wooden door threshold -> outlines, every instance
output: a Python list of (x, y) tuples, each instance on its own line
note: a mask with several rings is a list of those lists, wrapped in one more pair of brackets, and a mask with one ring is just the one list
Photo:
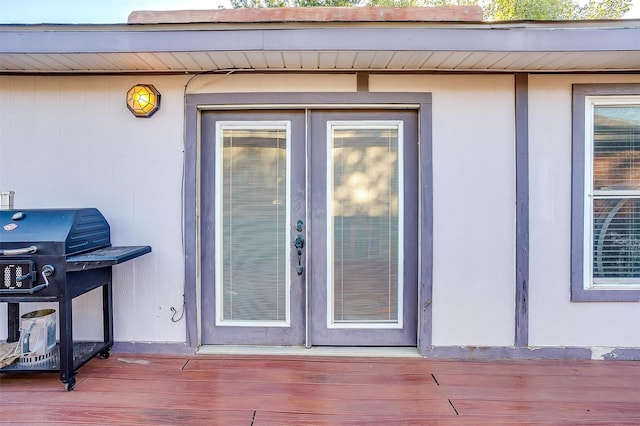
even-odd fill
[(422, 358), (417, 347), (336, 347), (322, 346), (307, 348), (303, 346), (262, 346), (228, 345), (203, 345), (198, 348), (196, 354), (213, 355), (275, 355), (298, 356), (316, 356), (339, 357), (387, 357), (410, 358)]

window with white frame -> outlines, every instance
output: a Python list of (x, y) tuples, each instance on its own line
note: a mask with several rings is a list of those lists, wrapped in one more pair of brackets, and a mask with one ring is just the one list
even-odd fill
[[(640, 293), (640, 94), (626, 94), (609, 85), (575, 85), (574, 90), (574, 199), (573, 207), (574, 233), (581, 233), (581, 246), (578, 247), (576, 235), (573, 236), (573, 269), (580, 267), (582, 271), (572, 271), (572, 301), (622, 301), (637, 300)], [(577, 204), (579, 194), (582, 204), (581, 208)], [(576, 263), (582, 252), (580, 266)], [(582, 222), (581, 231), (575, 224)], [(583, 164), (576, 164), (579, 159)]]

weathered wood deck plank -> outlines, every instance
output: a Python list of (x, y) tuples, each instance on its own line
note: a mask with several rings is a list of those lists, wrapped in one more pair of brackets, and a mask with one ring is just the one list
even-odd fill
[(446, 361), (410, 358), (291, 357), (283, 356), (178, 356), (113, 353), (108, 360), (93, 359), (78, 371), (76, 390), (66, 393), (56, 374), (0, 374), (0, 424), (125, 424), (254, 425), (404, 425), (551, 424), (640, 424), (640, 363), (611, 361)]

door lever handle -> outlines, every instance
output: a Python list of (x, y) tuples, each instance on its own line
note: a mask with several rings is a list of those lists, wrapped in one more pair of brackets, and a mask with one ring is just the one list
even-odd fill
[(302, 250), (304, 247), (304, 237), (302, 234), (298, 234), (295, 239), (294, 244), (297, 249), (298, 260), (298, 264), (296, 268), (297, 273), (298, 275), (302, 275), (304, 268), (302, 265)]

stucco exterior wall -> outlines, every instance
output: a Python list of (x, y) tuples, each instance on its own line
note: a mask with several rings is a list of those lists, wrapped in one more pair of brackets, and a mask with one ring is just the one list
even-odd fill
[(432, 341), (434, 346), (512, 346), (514, 340), (515, 316), (515, 181), (514, 76), (371, 76), (370, 91), (420, 91), (433, 93), (433, 328)]
[(640, 334), (636, 325), (640, 320), (640, 304), (632, 302), (622, 303), (589, 302), (577, 303), (570, 302), (571, 168), (572, 83), (640, 83), (640, 75), (556, 75), (552, 76), (529, 76), (529, 155), (530, 181), (530, 237), (529, 334), (530, 346), (633, 347), (640, 347)]
[[(115, 341), (184, 343), (186, 339), (185, 321), (172, 322), (171, 306), (182, 312), (184, 281), (184, 256), (182, 244), (182, 193), (185, 93), (282, 92), (356, 92), (357, 82), (355, 74), (334, 75), (221, 74), (194, 76), (64, 76), (0, 76), (0, 189), (16, 190), (15, 208), (98, 207), (111, 224), (113, 245), (152, 245), (153, 253), (114, 268)], [(371, 92), (431, 92), (433, 96), (433, 299), (432, 342), (434, 346), (513, 346), (515, 324), (515, 171), (514, 80), (513, 75), (370, 75)], [(632, 325), (640, 321), (640, 303), (570, 303), (571, 84), (578, 83), (640, 82), (640, 75), (531, 75), (529, 79), (530, 253), (529, 312), (529, 346), (640, 347), (640, 335)], [(125, 94), (133, 83), (153, 83), (162, 94), (162, 108), (150, 119), (134, 118), (125, 106)], [(74, 325), (77, 338), (100, 337), (100, 295), (95, 292), (75, 300)], [(6, 306), (0, 303), (0, 318), (6, 318)], [(22, 313), (38, 307), (22, 304)], [(0, 339), (6, 337), (6, 330), (0, 326)]]
[[(182, 159), (183, 143), (183, 88), (187, 77), (53, 77), (1, 76), (0, 81), (0, 188), (15, 191), (15, 208), (97, 207), (111, 224), (113, 245), (151, 245), (154, 253), (114, 267), (114, 329), (116, 341), (144, 341), (185, 342), (185, 322), (171, 322), (171, 306), (182, 312), (184, 275), (181, 224)], [(74, 337), (83, 338), (101, 337), (101, 296), (98, 290), (74, 300)], [(162, 95), (162, 108), (150, 119), (135, 118), (126, 108), (125, 99), (127, 90), (140, 81), (154, 84)], [(0, 324), (6, 324), (6, 304), (0, 304)], [(21, 313), (35, 309), (35, 304), (21, 304)], [(6, 337), (5, 327), (0, 327), (0, 337)]]
[(357, 78), (355, 74), (322, 75), (298, 74), (236, 74), (226, 73), (213, 75), (199, 75), (190, 80), (186, 92), (190, 94), (205, 93), (244, 93), (267, 92), (279, 93), (294, 92), (352, 92), (357, 90)]
[[(153, 253), (113, 268), (114, 296), (114, 334), (116, 342), (141, 342), (182, 343), (186, 341), (185, 321), (172, 322), (171, 306), (177, 310), (177, 318), (183, 312), (184, 262), (182, 223), (182, 195), (184, 124), (184, 93), (356, 91), (356, 75), (313, 76), (307, 75), (223, 75), (133, 77), (109, 76), (37, 76), (0, 76), (0, 189), (16, 191), (14, 208), (97, 207), (111, 224), (113, 245), (152, 245)], [(74, 300), (74, 337), (80, 339), (101, 338), (101, 293), (95, 291)], [(149, 119), (136, 118), (127, 109), (125, 103), (126, 91), (139, 82), (154, 84), (162, 96), (162, 108)], [(21, 313), (37, 309), (48, 304), (21, 304)], [(6, 318), (6, 303), (0, 305), (0, 319)], [(6, 327), (0, 327), (0, 339), (6, 338)]]
[[(515, 202), (514, 83), (513, 76), (389, 76), (370, 75), (368, 88), (373, 92), (432, 92), (433, 98), (434, 237), (433, 344), (437, 346), (513, 346), (515, 322)], [(191, 93), (271, 91), (356, 91), (356, 75), (322, 76), (237, 75), (222, 78), (203, 76), (189, 85)]]

